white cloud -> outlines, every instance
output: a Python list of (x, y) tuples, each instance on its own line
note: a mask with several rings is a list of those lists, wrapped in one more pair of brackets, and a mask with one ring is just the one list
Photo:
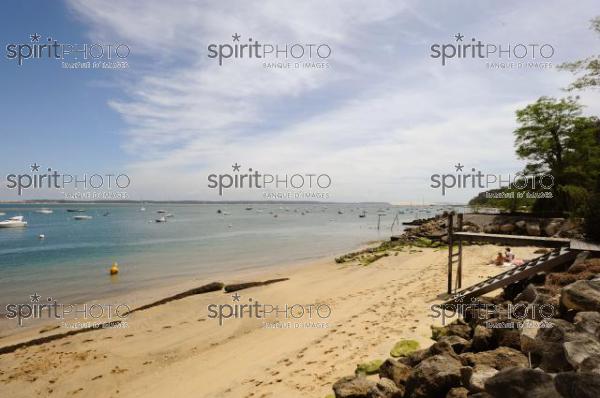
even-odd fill
[[(427, 56), (430, 43), (438, 41), (450, 42), (456, 31), (486, 40), (551, 42), (558, 49), (554, 62), (586, 56), (597, 40), (588, 29), (588, 20), (594, 12), (594, 1), (581, 1), (577, 7), (566, 1), (472, 5), (466, 1), (456, 8), (432, 2), (360, 1), (329, 2), (315, 1), (296, 2), (268, 1), (259, 3), (239, 1), (218, 3), (146, 1), (143, 6), (132, 0), (115, 2), (70, 0), (71, 10), (90, 25), (90, 36), (117, 39), (130, 45), (135, 56), (120, 95), (109, 103), (128, 125), (123, 144), (132, 155), (131, 169), (139, 197), (163, 199), (218, 199), (206, 189), (206, 174), (224, 172), (235, 162), (273, 173), (326, 172), (334, 177), (332, 200), (464, 200), (473, 194), (467, 191), (445, 199), (428, 187), (430, 174), (449, 172), (455, 162), (497, 173), (514, 171), (520, 167), (513, 150), (514, 111), (542, 95), (563, 95), (560, 91), (572, 78), (567, 73), (550, 70), (488, 70), (482, 62), (467, 60), (442, 67)], [(235, 32), (267, 42), (286, 43), (322, 42), (332, 46), (331, 68), (324, 70), (267, 70), (253, 62), (235, 62), (220, 67), (206, 58), (206, 46), (212, 42), (227, 42)], [(594, 112), (599, 108), (598, 96), (588, 95), (583, 98)], [(256, 194), (245, 192), (229, 198), (257, 199)]]

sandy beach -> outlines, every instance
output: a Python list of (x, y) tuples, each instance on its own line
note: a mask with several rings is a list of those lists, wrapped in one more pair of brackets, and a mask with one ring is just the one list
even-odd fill
[[(307, 327), (273, 328), (273, 316), (266, 320), (253, 318), (227, 319), (220, 326), (218, 320), (209, 317), (209, 306), (235, 304), (233, 294), (221, 291), (192, 296), (131, 314), (127, 319), (127, 327), (99, 330), (67, 337), (44, 344), (23, 348), (0, 356), (0, 395), (8, 397), (165, 397), (324, 397), (331, 392), (331, 384), (342, 376), (353, 374), (357, 364), (366, 360), (385, 359), (395, 342), (404, 338), (415, 339), (425, 348), (432, 343), (430, 325), (440, 321), (431, 319), (430, 306), (438, 301), (446, 286), (447, 250), (404, 248), (365, 266), (350, 263), (336, 264), (332, 257), (288, 269), (281, 268), (264, 275), (262, 279), (288, 277), (287, 281), (237, 291), (241, 304), (250, 299), (275, 306), (299, 304), (303, 306), (325, 304), (332, 310), (326, 319), (301, 317), (301, 321), (315, 321)], [(499, 248), (493, 245), (464, 247), (464, 287), (506, 269), (487, 265)], [(64, 331), (59, 329), (43, 334), (28, 329), (25, 335), (13, 334), (0, 338), (0, 348), (28, 338)], [(514, 248), (517, 258), (532, 258), (535, 247)], [(225, 283), (245, 282), (238, 276), (231, 276)]]

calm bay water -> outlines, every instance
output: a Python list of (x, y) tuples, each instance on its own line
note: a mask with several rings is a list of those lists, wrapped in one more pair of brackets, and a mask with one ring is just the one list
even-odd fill
[[(433, 215), (434, 209), (421, 209), (352, 204), (317, 204), (309, 205), (251, 204), (145, 204), (146, 211), (140, 211), (140, 205), (13, 205), (0, 205), (1, 220), (21, 214), (29, 224), (26, 228), (0, 228), (0, 304), (24, 302), (34, 292), (74, 302), (144, 288), (160, 282), (195, 277), (206, 277), (249, 268), (289, 264), (351, 250), (369, 241), (389, 238), (391, 223), (398, 212), (400, 221)], [(118, 261), (121, 271), (117, 280), (107, 277), (107, 270), (114, 261)], [(175, 215), (165, 223), (155, 223), (160, 208)], [(387, 214), (381, 218), (381, 231), (376, 230), (379, 209)], [(72, 218), (76, 215), (90, 215), (92, 220), (77, 221)], [(43, 207), (53, 209), (53, 214), (42, 214), (35, 212)], [(66, 208), (86, 209), (85, 213), (69, 213)], [(365, 218), (358, 217), (363, 210), (368, 211)], [(230, 214), (217, 214), (218, 209)], [(396, 234), (402, 227), (393, 229)], [(37, 238), (44, 233), (45, 239)]]

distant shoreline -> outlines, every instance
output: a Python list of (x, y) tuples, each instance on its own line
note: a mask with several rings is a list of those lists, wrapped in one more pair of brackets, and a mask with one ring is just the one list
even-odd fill
[(394, 206), (412, 207), (441, 206), (455, 207), (460, 206), (467, 206), (467, 204), (449, 203), (406, 204), (394, 204), (387, 202), (337, 202), (315, 201), (292, 201), (270, 200), (246, 200), (216, 201), (194, 200), (109, 200), (87, 201), (49, 199), (33, 199), (31, 200), (0, 200), (0, 204), (80, 204), (161, 204), (289, 204), (314, 204), (325, 205), (346, 204), (369, 205)]

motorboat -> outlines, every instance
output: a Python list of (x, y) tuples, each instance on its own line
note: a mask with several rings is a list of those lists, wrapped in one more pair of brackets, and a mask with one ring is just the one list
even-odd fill
[(47, 208), (44, 208), (36, 210), (36, 213), (45, 214), (52, 214), (53, 212), (53, 210)]
[(245, 210), (249, 211), (253, 209), (252, 207), (246, 207)]
[(167, 219), (163, 216), (157, 219), (155, 219), (155, 222), (158, 223), (163, 223), (167, 222)]
[(166, 216), (164, 217), (169, 218), (173, 217), (175, 216), (171, 213), (168, 213), (164, 215)]
[(23, 216), (15, 216), (6, 220), (0, 221), (0, 228), (8, 228), (19, 227), (23, 227), (27, 226), (27, 222), (23, 220)]
[(155, 211), (159, 214), (163, 214), (166, 213), (166, 210), (163, 210), (162, 209)]
[(141, 211), (146, 211), (146, 208), (145, 207), (141, 207), (140, 210)]
[(72, 217), (74, 218), (72, 219), (76, 220), (89, 220), (93, 218), (92, 216), (86, 215), (80, 215)]
[(78, 213), (85, 212), (85, 210), (83, 209), (68, 209), (65, 211), (69, 212), (73, 212)]

